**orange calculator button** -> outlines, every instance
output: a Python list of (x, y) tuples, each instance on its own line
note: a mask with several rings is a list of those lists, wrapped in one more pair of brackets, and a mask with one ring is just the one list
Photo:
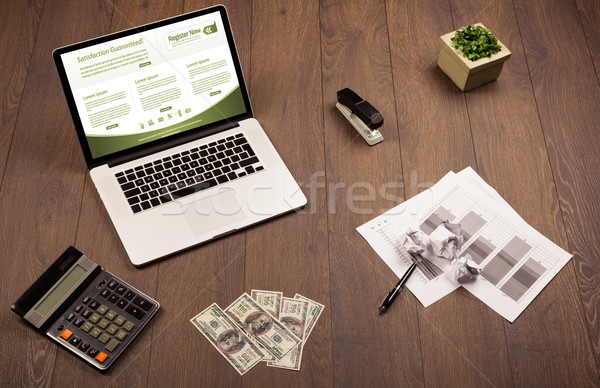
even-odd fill
[(74, 334), (69, 330), (67, 329), (62, 332), (60, 336), (61, 337), (66, 340), (67, 340)]
[(101, 352), (96, 356), (96, 359), (101, 363), (102, 363), (106, 360), (108, 356), (105, 353)]

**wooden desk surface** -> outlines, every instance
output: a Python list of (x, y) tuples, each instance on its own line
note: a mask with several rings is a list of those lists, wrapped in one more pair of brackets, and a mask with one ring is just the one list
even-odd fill
[[(223, 1), (228, 7), (255, 113), (310, 201), (303, 213), (287, 215), (139, 269), (131, 265), (89, 177), (51, 56), (53, 48), (211, 5), (212, 1), (170, 0), (119, 0), (55, 1), (2, 1), (0, 86), (2, 97), (0, 144), (1, 301), (0, 382), (2, 386), (176, 386), (496, 386), (599, 386), (600, 344), (600, 156), (600, 4), (595, 0), (526, 0), (375, 1)], [(431, 185), (449, 171), (471, 165), (534, 227), (575, 256), (512, 325), (464, 290), (458, 290), (426, 309), (406, 290), (387, 313), (379, 317), (376, 306), (398, 280), (354, 228)], [(68, 245), (76, 246), (106, 268), (156, 298), (163, 307), (150, 326), (107, 374), (100, 374), (35, 331), (8, 308)], [(224, 306), (252, 288), (278, 290), (291, 297), (297, 292), (327, 305), (305, 348), (301, 372), (257, 366), (241, 378), (188, 321), (213, 301)], [(478, 20), (491, 29), (513, 53), (498, 81), (462, 94), (436, 66), (439, 35)], [(383, 143), (369, 148), (334, 107), (337, 90), (350, 86), (380, 109), (385, 119)]]

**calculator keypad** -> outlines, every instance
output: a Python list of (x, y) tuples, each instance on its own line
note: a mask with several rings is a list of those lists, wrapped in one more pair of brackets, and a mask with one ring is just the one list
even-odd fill
[(98, 277), (105, 275), (105, 279), (100, 279), (89, 287), (81, 297), (72, 307), (65, 312), (63, 317), (55, 323), (54, 334), (65, 345), (71, 346), (90, 360), (98, 367), (103, 369), (112, 364), (112, 360), (118, 356), (140, 331), (159, 308), (158, 303), (150, 300), (119, 279), (115, 278), (104, 270)]

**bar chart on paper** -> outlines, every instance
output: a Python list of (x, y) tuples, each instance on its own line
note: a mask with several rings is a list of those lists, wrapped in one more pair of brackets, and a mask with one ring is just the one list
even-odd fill
[[(569, 260), (572, 256), (534, 229), (521, 218), (507, 202), (472, 169), (468, 168), (457, 174), (448, 175), (431, 188), (430, 198), (436, 198), (429, 203), (428, 210), (414, 212), (415, 218), (408, 217), (392, 209), (357, 229), (392, 270), (399, 276), (413, 260), (402, 247), (406, 229), (410, 226), (418, 228), (428, 236), (443, 222), (457, 223), (461, 225), (463, 240), (460, 256), (468, 254), (482, 269), (479, 277), (472, 282), (460, 284), (453, 279), (451, 262), (434, 256), (432, 252), (424, 253), (428, 260), (418, 267), (417, 276), (406, 284), (426, 308), (460, 285), (512, 323)], [(405, 208), (417, 201), (417, 196), (405, 202)]]
[(471, 182), (473, 185), (456, 185), (443, 196), (433, 208), (422, 220), (419, 228), (428, 235), (444, 221), (459, 223), (462, 228), (464, 240), (461, 255), (468, 253), (475, 262), (483, 267), (481, 275), (487, 282), (476, 282), (463, 286), (493, 308), (502, 304), (505, 308), (512, 305), (513, 309), (507, 315), (515, 318), (532, 300), (570, 258), (569, 254), (554, 244), (524, 222), (515, 222), (514, 218), (504, 216), (511, 208), (505, 212), (501, 211), (473, 191), (478, 182)]

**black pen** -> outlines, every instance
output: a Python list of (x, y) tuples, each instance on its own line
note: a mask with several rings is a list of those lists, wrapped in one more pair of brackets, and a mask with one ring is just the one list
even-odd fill
[(406, 282), (414, 271), (417, 265), (419, 260), (413, 262), (401, 278), (397, 284), (387, 295), (384, 299), (379, 308), (381, 314), (387, 311), (388, 308), (400, 292), (404, 286)]

